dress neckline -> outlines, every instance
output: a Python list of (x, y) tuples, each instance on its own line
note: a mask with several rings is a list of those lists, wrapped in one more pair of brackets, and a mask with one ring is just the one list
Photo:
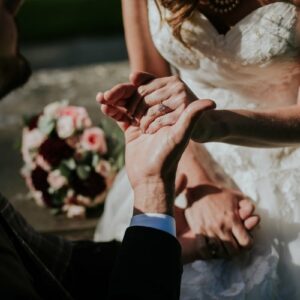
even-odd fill
[(293, 4), (291, 3), (279, 1), (277, 2), (275, 2), (264, 5), (257, 8), (252, 11), (238, 21), (232, 26), (224, 33), (220, 33), (215, 26), (206, 15), (199, 10), (198, 11), (198, 12), (202, 19), (204, 19), (210, 26), (217, 35), (223, 37), (221, 36), (225, 37), (234, 31), (238, 29), (240, 25), (252, 17), (257, 13), (261, 12), (262, 10), (272, 8), (276, 6), (285, 5), (289, 5), (293, 6)]

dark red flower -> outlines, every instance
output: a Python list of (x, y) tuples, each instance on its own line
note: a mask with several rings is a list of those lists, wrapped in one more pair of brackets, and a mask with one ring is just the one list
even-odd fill
[(42, 196), (44, 204), (48, 207), (53, 207), (52, 198), (49, 193), (45, 192)]
[(35, 189), (44, 193), (48, 192), (49, 184), (47, 180), (48, 174), (48, 172), (47, 172), (40, 167), (35, 167), (37, 168), (33, 170), (31, 174), (31, 178), (33, 186)]
[(72, 182), (72, 186), (76, 193), (93, 199), (94, 198), (98, 195), (105, 191), (106, 187), (106, 183), (104, 177), (97, 173), (93, 172), (91, 172), (89, 176), (86, 180), (83, 180), (76, 176), (74, 177)]
[(66, 142), (62, 140), (57, 137), (51, 137), (46, 140), (43, 143), (40, 147), (40, 151), (39, 152), (41, 155), (51, 166), (56, 167), (59, 165), (62, 160), (67, 159), (73, 156), (74, 152), (74, 149), (69, 146)]

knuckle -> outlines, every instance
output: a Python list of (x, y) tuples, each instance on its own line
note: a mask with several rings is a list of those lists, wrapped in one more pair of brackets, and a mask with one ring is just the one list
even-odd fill
[(256, 208), (255, 204), (249, 200), (251, 209), (253, 212)]
[(213, 220), (207, 223), (207, 229), (212, 231), (214, 232), (219, 231), (219, 229), (222, 224), (222, 222), (217, 220), (218, 221)]
[(171, 77), (171, 78), (174, 82), (181, 81), (180, 77), (178, 77), (180, 76), (176, 74), (172, 76)]
[(109, 107), (107, 105), (103, 105), (101, 106), (101, 110), (104, 114), (108, 114), (109, 110)]
[(204, 234), (205, 232), (205, 227), (201, 224), (196, 227), (194, 228), (197, 228), (196, 231), (197, 234)]
[(179, 95), (180, 93), (181, 97), (183, 94), (185, 97), (186, 93), (185, 90), (185, 86), (183, 82), (181, 81), (179, 81), (175, 83), (175, 89)]
[(146, 87), (144, 86), (139, 86), (137, 90), (137, 91), (141, 96), (145, 96), (146, 94)]
[(148, 109), (148, 111), (147, 115), (150, 115), (148, 116), (153, 117), (157, 115), (158, 108), (156, 107), (152, 107)]

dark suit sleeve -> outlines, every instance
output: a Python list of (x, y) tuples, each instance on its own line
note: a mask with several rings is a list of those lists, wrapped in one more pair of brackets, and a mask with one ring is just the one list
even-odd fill
[(32, 278), (28, 272), (21, 259), (18, 253), (3, 227), (0, 221), (0, 299), (20, 300), (27, 299), (38, 300), (42, 300), (38, 295), (34, 286)]
[(179, 299), (180, 289), (180, 284), (182, 271), (181, 256), (181, 248), (176, 238), (165, 232), (150, 228), (137, 226), (128, 228), (125, 235), (119, 255), (116, 262), (111, 281), (109, 296), (110, 300), (122, 299), (157, 300)]
[(97, 243), (89, 241), (79, 241), (73, 243), (73, 247), (72, 256), (69, 265), (62, 281), (63, 285), (69, 292), (75, 300), (96, 300), (107, 299), (111, 274), (113, 269), (118, 252), (121, 246), (121, 243), (114, 241), (103, 243)]

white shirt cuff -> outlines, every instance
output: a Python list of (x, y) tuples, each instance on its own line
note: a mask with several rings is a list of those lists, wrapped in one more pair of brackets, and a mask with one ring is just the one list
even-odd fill
[(156, 213), (144, 213), (146, 214), (141, 214), (133, 216), (131, 220), (130, 227), (133, 226), (141, 226), (148, 227), (164, 231), (176, 237), (176, 228), (175, 219), (172, 217), (168, 215)]

